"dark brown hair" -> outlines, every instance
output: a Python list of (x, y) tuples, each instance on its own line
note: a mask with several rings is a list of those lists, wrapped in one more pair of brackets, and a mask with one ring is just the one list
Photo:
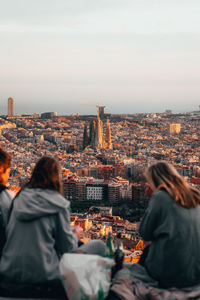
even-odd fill
[(63, 194), (63, 191), (61, 177), (61, 172), (60, 167), (58, 163), (55, 159), (48, 157), (42, 157), (36, 164), (31, 177), (29, 181), (25, 186), (25, 187), (32, 188), (40, 188), (53, 190)]
[(11, 157), (7, 152), (3, 150), (4, 149), (0, 147), (0, 167), (4, 167), (4, 171), (5, 170), (11, 167)]
[(171, 197), (182, 206), (188, 208), (197, 207), (200, 203), (200, 191), (199, 191), (188, 184), (172, 165), (164, 161), (159, 161), (148, 168), (145, 174), (147, 179), (151, 186), (151, 181), (157, 190), (164, 189), (168, 192)]

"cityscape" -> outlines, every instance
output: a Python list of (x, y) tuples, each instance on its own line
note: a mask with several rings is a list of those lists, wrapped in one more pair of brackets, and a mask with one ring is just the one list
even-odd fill
[(200, 1), (172, 0), (167, 1), (147, 0), (101, 0), (17, 1), (2, 1), (0, 13), (0, 37), (1, 43), (0, 70), (0, 296), (4, 299), (53, 299), (76, 300), (97, 299), (102, 300), (133, 299), (200, 299), (200, 229), (200, 78), (199, 74), (200, 56)]
[(148, 165), (158, 160), (165, 160), (172, 163), (183, 177), (192, 185), (200, 190), (200, 111), (174, 114), (169, 109), (162, 113), (136, 114), (106, 114), (106, 107), (97, 104), (97, 115), (78, 115), (60, 116), (55, 112), (45, 112), (41, 114), (24, 115), (16, 116), (14, 112), (15, 99), (8, 97), (8, 113), (0, 117), (0, 136), (1, 146), (12, 155), (12, 165), (9, 183), (11, 189), (18, 191), (30, 176), (36, 161), (43, 155), (51, 156), (59, 160), (62, 168), (64, 195), (71, 203), (72, 214), (71, 219), (71, 225), (80, 225), (84, 232), (84, 239), (105, 238), (110, 230), (114, 235), (121, 231), (125, 249), (131, 253), (136, 249), (142, 251), (142, 245), (138, 231), (139, 224), (149, 200), (146, 190), (146, 181), (143, 174)]

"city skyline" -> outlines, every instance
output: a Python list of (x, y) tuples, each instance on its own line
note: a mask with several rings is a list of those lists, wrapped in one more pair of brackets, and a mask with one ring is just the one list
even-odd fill
[(2, 4), (0, 15), (1, 64), (0, 77), (0, 110), (3, 115), (7, 112), (6, 101), (11, 95), (15, 100), (15, 114), (51, 111), (56, 111), (60, 114), (95, 114), (95, 108), (81, 106), (82, 103), (106, 105), (106, 113), (122, 113), (163, 112), (167, 109), (177, 112), (193, 111), (199, 109), (200, 80), (199, 75), (200, 51), (200, 22), (199, 18), (200, 4), (197, 0), (177, 0), (164, 2), (143, 0), (141, 1), (123, 0), (96, 1), (86, 0), (65, 1), (61, 0), (57, 3), (45, 0), (41, 2), (37, 0), (32, 3), (22, 0), (17, 1), (9, 0)]
[[(76, 111), (70, 111), (70, 113), (67, 109), (65, 114), (63, 111), (64, 110), (56, 111), (55, 110), (57, 106), (53, 102), (53, 105), (47, 106), (46, 106), (41, 110), (37, 110), (37, 107), (35, 106), (35, 110), (29, 110), (27, 111), (23, 109), (19, 111), (20, 104), (20, 102), (17, 108), (17, 102), (15, 102), (16, 107), (15, 108), (15, 113), (14, 110), (14, 105), (13, 108), (13, 112), (12, 116), (29, 115), (40, 114), (38, 115), (53, 113), (51, 114), (56, 114), (56, 116), (83, 115), (81, 116), (88, 115), (94, 116), (99, 114), (96, 111), (96, 107), (100, 104), (94, 105), (96, 104), (89, 104), (85, 106), (92, 106), (90, 107), (85, 109), (85, 112), (80, 113)], [(182, 109), (178, 110), (178, 109), (173, 110), (166, 106), (163, 110), (157, 111), (152, 110), (146, 111), (144, 108), (138, 111), (138, 110), (131, 112), (127, 110), (115, 112), (112, 112), (111, 108), (106, 109), (106, 106), (102, 106), (105, 107), (105, 116), (106, 114), (111, 115), (109, 114), (118, 115), (139, 114), (152, 114), (169, 113), (169, 112), (173, 114), (185, 113), (200, 112), (200, 105), (196, 105), (195, 107), (194, 105), (194, 110), (191, 109), (187, 110)], [(8, 99), (12, 99), (15, 101), (16, 100), (12, 98), (14, 97), (9, 97), (9, 98), (5, 100), (1, 101), (0, 110), (0, 115), (5, 116), (11, 116), (8, 112), (9, 108), (8, 107)], [(80, 104), (80, 108), (82, 105), (84, 106), (85, 104)], [(48, 109), (50, 107), (53, 109)]]

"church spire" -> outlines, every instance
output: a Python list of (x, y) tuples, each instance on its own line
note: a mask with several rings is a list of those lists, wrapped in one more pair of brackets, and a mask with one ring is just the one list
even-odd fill
[(111, 134), (110, 123), (108, 118), (107, 121), (106, 133), (105, 140), (105, 148), (108, 149), (112, 149)]

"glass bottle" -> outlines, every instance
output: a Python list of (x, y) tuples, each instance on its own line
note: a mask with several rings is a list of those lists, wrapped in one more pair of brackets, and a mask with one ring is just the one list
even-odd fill
[(106, 244), (106, 256), (110, 258), (113, 258), (114, 252), (114, 247), (112, 237), (112, 232), (110, 231), (109, 230), (107, 239)]

